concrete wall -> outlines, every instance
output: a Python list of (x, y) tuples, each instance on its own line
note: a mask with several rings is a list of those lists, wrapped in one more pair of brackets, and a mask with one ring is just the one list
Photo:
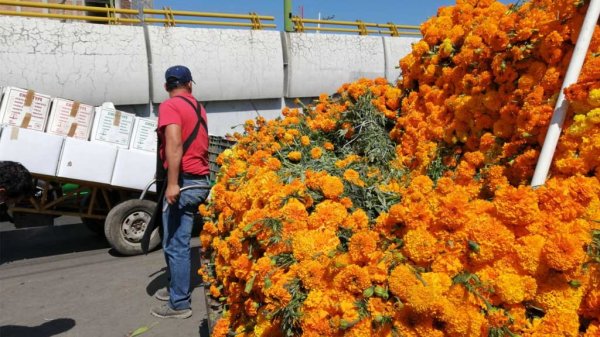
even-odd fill
[(353, 81), (362, 77), (372, 78), (385, 76), (385, 65), (383, 41), (380, 36), (366, 36), (331, 34), (311, 34), (283, 33), (285, 63), (287, 64), (286, 77), (286, 97), (313, 97), (323, 93), (331, 94), (337, 90), (342, 83)]
[(412, 44), (417, 42), (421, 39), (410, 37), (383, 37), (385, 60), (385, 78), (391, 83), (395, 83), (401, 75), (399, 67), (399, 60), (411, 52), (412, 48)]
[(149, 102), (147, 61), (143, 31), (141, 27), (88, 24), (89, 23), (62, 23), (57, 20), (49, 20), (12, 17), (2, 17), (0, 21), (0, 75), (0, 85), (29, 88), (49, 95), (77, 100), (90, 104), (97, 105), (110, 100), (116, 104), (140, 104)]
[(165, 70), (171, 65), (182, 64), (191, 67), (195, 80), (194, 93), (198, 99), (207, 103), (210, 134), (221, 135), (238, 130), (245, 120), (261, 115), (267, 118), (278, 117), (283, 106), (295, 106), (290, 98), (301, 97), (315, 97), (322, 93), (334, 93), (343, 83), (362, 78), (386, 77), (391, 83), (395, 81), (401, 72), (396, 67), (400, 58), (407, 54), (416, 38), (302, 33), (286, 33), (275, 31), (266, 31), (148, 26), (147, 41), (142, 27), (105, 25), (85, 23), (63, 23), (57, 20), (21, 18), (2, 16), (0, 20), (0, 86), (13, 86), (31, 89), (42, 93), (95, 105), (110, 101), (123, 110), (145, 117), (158, 112), (157, 104), (167, 97), (163, 87)]
[(283, 96), (283, 64), (282, 47), (279, 32), (273, 31), (191, 28), (167, 28), (154, 26), (149, 28), (149, 38), (152, 54), (153, 102), (160, 102), (167, 97), (164, 87), (164, 72), (170, 66), (178, 64), (188, 65), (196, 81), (195, 89), (205, 101), (278, 98)]

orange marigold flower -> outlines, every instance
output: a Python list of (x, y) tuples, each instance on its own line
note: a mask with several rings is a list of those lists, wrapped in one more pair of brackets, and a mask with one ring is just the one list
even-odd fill
[(542, 251), (544, 261), (552, 268), (559, 271), (566, 271), (580, 266), (585, 262), (586, 254), (583, 246), (584, 242), (579, 241), (577, 238), (567, 234), (555, 234), (546, 243)]
[(305, 136), (301, 136), (300, 140), (302, 145), (304, 146), (308, 146), (310, 143), (310, 138), (308, 136), (304, 135)]
[(393, 270), (389, 276), (388, 281), (389, 288), (392, 293), (400, 298), (401, 300), (406, 301), (408, 297), (408, 289), (416, 286), (421, 284), (415, 275), (415, 271), (411, 269), (408, 265), (399, 265)]
[(324, 285), (326, 281), (324, 279), (325, 271), (326, 273), (325, 267), (322, 263), (316, 260), (305, 260), (293, 266), (293, 270), (296, 272), (302, 283), (307, 289), (311, 289), (318, 288)]
[(290, 161), (299, 162), (302, 157), (302, 153), (298, 151), (290, 151), (292, 152), (288, 153), (287, 157)]
[(352, 293), (358, 294), (362, 294), (364, 290), (365, 290), (371, 286), (370, 278), (367, 270), (366, 269), (354, 264), (351, 264), (342, 269), (334, 278), (334, 284), (337, 289), (341, 291), (348, 291)]
[(351, 257), (355, 263), (360, 264), (368, 263), (371, 259), (371, 255), (375, 252), (377, 248), (378, 236), (377, 232), (366, 230), (353, 234), (349, 241), (348, 246), (348, 252)]
[(321, 180), (321, 184), (320, 188), (326, 198), (331, 199), (338, 199), (344, 191), (344, 186), (342, 181), (339, 177), (327, 175)]
[(296, 235), (292, 239), (292, 245), (294, 258), (298, 261), (315, 258), (321, 255), (326, 255), (335, 250), (335, 249), (339, 243), (339, 240), (334, 230), (330, 228), (323, 228), (318, 230), (308, 230), (298, 231)]
[(403, 250), (411, 260), (418, 264), (426, 264), (432, 261), (437, 256), (436, 238), (424, 229), (416, 229), (412, 230), (409, 230), (403, 238), (404, 243)]
[(314, 229), (323, 227), (335, 229), (343, 225), (348, 214), (347, 208), (342, 204), (338, 202), (330, 200), (325, 200), (317, 205), (314, 210), (310, 215), (308, 219), (308, 225), (310, 229)]
[(508, 225), (525, 226), (535, 221), (539, 218), (540, 211), (538, 207), (538, 200), (536, 192), (531, 187), (525, 186), (520, 186), (517, 188), (507, 186), (500, 190), (496, 191), (494, 202), (497, 217)]
[(345, 180), (353, 184), (354, 185), (361, 187), (365, 187), (365, 182), (360, 178), (360, 174), (356, 171), (352, 169), (347, 169), (346, 171), (345, 169), (343, 176)]
[(313, 147), (310, 152), (312, 160), (313, 159), (317, 159), (321, 158), (322, 154), (322, 149), (319, 147)]
[(537, 290), (537, 284), (535, 279), (529, 276), (521, 276), (516, 274), (502, 273), (494, 282), (494, 289), (496, 293), (502, 301), (508, 304), (515, 304), (523, 302), (523, 301), (532, 300)]

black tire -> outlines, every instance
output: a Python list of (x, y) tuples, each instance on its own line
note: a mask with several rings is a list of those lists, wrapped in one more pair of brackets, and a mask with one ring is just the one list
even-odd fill
[(87, 227), (90, 231), (99, 236), (105, 237), (104, 229), (105, 221), (101, 219), (89, 218), (82, 217), (81, 219), (83, 224)]
[[(138, 255), (143, 253), (141, 246), (141, 240), (145, 229), (153, 213), (156, 206), (155, 202), (148, 200), (131, 199), (123, 202), (111, 209), (106, 219), (104, 229), (105, 235), (108, 241), (115, 250), (121, 254), (126, 255)], [(158, 228), (156, 228), (151, 235), (149, 246), (149, 251), (155, 249), (161, 242)]]

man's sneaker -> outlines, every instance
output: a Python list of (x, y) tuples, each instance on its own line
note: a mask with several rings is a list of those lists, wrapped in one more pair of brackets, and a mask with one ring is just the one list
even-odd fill
[(159, 289), (155, 294), (155, 298), (162, 301), (169, 301), (170, 297), (169, 290), (166, 288), (161, 288), (163, 289)]
[(192, 310), (188, 308), (188, 309), (177, 310), (173, 309), (167, 304), (163, 304), (162, 306), (156, 307), (151, 310), (151, 314), (156, 317), (163, 318), (178, 318), (183, 319), (188, 318), (192, 316)]

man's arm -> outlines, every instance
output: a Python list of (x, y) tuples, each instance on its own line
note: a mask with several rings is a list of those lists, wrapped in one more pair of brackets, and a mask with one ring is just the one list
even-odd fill
[(165, 198), (170, 205), (176, 202), (180, 192), (179, 179), (179, 175), (183, 153), (183, 146), (181, 138), (181, 129), (180, 125), (174, 124), (170, 124), (165, 127), (165, 151), (168, 167), (167, 182), (167, 186), (165, 194)]

